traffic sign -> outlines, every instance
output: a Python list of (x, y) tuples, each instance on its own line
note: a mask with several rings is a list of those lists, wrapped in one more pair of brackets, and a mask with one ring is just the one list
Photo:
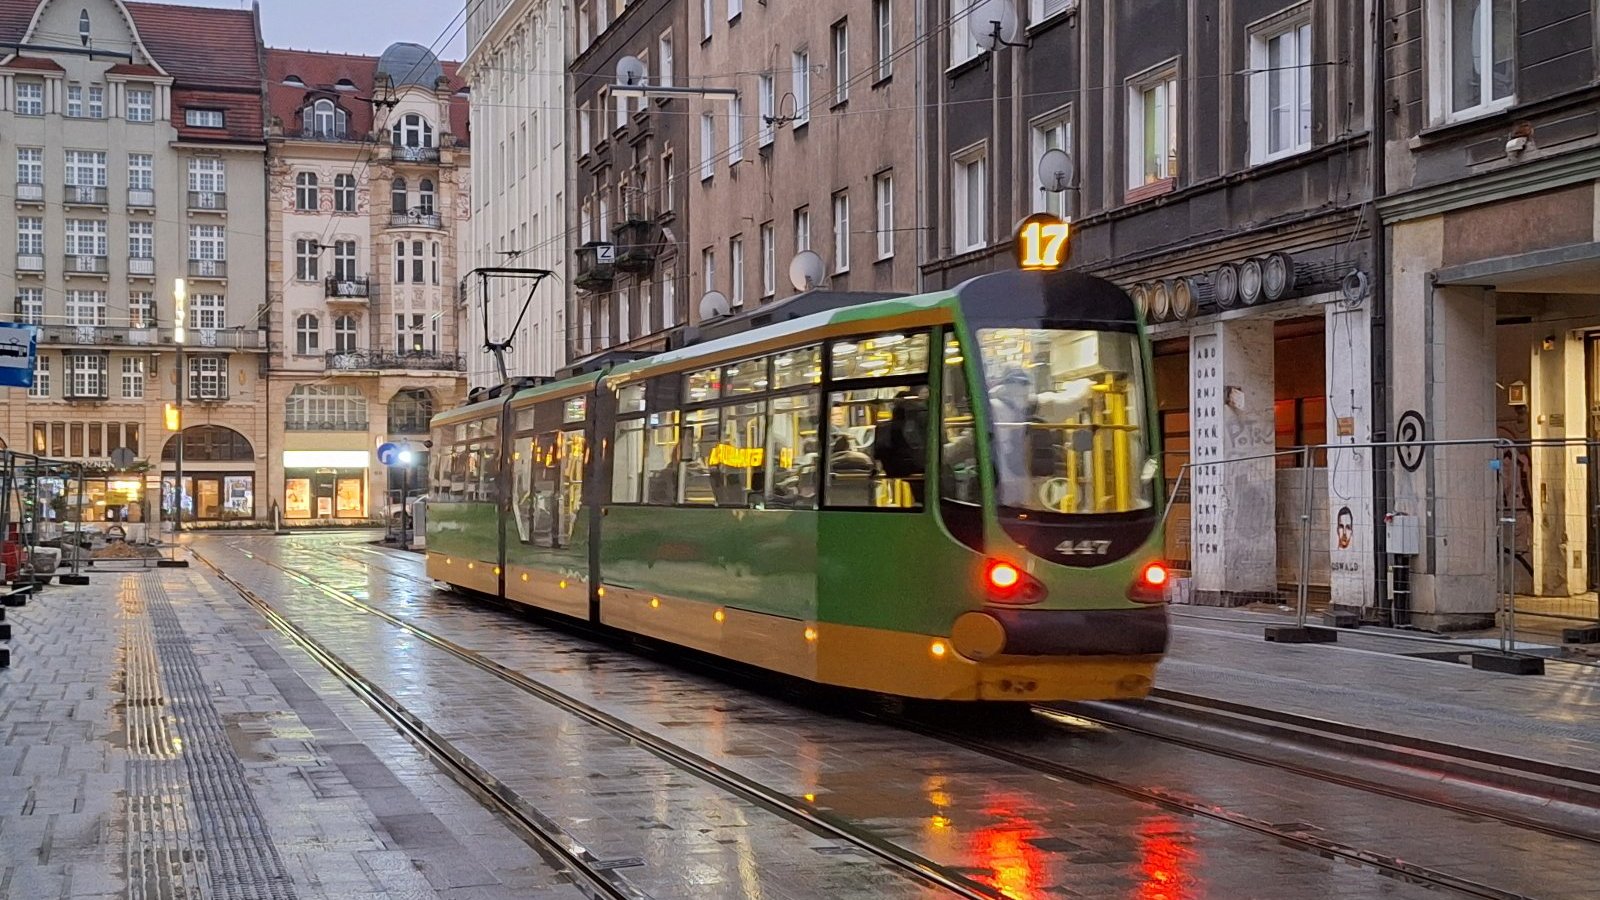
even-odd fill
[(33, 385), (35, 361), (37, 356), (37, 341), (38, 329), (34, 326), (15, 323), (0, 323), (0, 386), (29, 387)]

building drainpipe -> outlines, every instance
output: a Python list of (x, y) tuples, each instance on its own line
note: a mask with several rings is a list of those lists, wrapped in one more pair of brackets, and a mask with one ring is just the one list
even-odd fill
[[(1370, 119), (1370, 189), (1372, 214), (1370, 360), (1372, 383), (1372, 441), (1377, 444), (1388, 440), (1387, 340), (1386, 325), (1388, 254), (1386, 230), (1377, 203), (1386, 195), (1386, 153), (1388, 114), (1386, 79), (1386, 0), (1371, 0), (1372, 84)], [(1373, 454), (1373, 568), (1374, 590), (1372, 611), (1384, 608), (1387, 585), (1385, 576), (1386, 532), (1381, 526), (1389, 501), (1389, 461), (1393, 450), (1386, 449)]]

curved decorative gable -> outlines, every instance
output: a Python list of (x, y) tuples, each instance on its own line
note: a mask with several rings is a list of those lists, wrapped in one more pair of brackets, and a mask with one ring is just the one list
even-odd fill
[[(22, 43), (39, 43), (35, 36), (42, 33), (52, 36), (48, 43), (64, 40), (66, 35), (78, 35), (91, 46), (99, 46), (107, 51), (128, 52), (133, 58), (130, 64), (151, 67), (163, 77), (172, 77), (147, 48), (127, 7), (121, 0), (42, 0), (36, 8), (22, 39)], [(111, 45), (101, 45), (102, 36), (110, 38)], [(83, 30), (85, 13), (88, 27), (86, 36)]]

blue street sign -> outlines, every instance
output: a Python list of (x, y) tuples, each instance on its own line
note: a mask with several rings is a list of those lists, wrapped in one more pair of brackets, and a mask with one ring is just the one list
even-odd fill
[(380, 464), (387, 466), (391, 466), (395, 464), (400, 451), (400, 446), (392, 442), (379, 445), (377, 452), (377, 456)]
[(12, 323), (0, 323), (0, 386), (21, 387), (32, 387), (34, 379), (34, 371), (37, 355), (37, 340), (38, 330), (35, 326)]

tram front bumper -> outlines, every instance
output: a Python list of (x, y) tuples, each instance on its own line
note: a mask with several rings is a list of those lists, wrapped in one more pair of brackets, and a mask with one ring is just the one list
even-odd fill
[(1169, 643), (1169, 622), (1165, 606), (1112, 610), (1032, 610), (990, 607), (963, 615), (951, 633), (955, 651), (971, 659), (982, 660), (1001, 655), (1010, 657), (1065, 656), (1158, 656), (1164, 654)]

